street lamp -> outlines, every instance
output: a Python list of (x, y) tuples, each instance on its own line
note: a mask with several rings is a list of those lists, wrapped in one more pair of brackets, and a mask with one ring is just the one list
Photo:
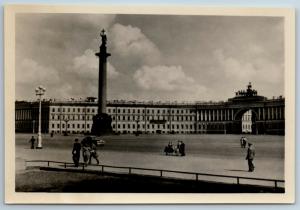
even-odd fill
[(41, 99), (43, 94), (44, 96), (46, 89), (44, 87), (40, 86), (35, 89), (36, 95), (37, 96), (39, 97), (39, 117), (38, 132), (38, 144), (36, 148), (38, 149), (42, 149), (42, 144), (41, 129)]
[(139, 133), (138, 129), (139, 131), (139, 123), (140, 119), (139, 121), (139, 115), (136, 120), (137, 125), (136, 136), (140, 135), (139, 134), (138, 131)]
[(68, 135), (67, 130), (68, 123), (69, 119), (68, 118), (64, 119), (64, 120), (66, 124), (66, 128), (64, 136), (67, 136)]

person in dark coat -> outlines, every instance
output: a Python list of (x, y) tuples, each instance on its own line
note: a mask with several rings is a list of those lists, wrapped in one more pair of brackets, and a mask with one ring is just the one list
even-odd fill
[(73, 145), (72, 156), (73, 154), (73, 161), (75, 165), (75, 167), (78, 167), (79, 165), (80, 155), (81, 145), (78, 141), (78, 139), (75, 139), (75, 143)]
[(248, 143), (248, 147), (247, 152), (246, 160), (248, 160), (248, 162), (249, 172), (253, 172), (255, 167), (254, 166), (253, 162), (255, 155), (255, 149), (252, 143)]
[(29, 141), (31, 144), (31, 149), (34, 149), (35, 139), (33, 135)]
[(181, 156), (185, 156), (185, 145), (181, 140), (180, 147), (180, 152), (181, 150), (180, 154), (181, 152)]

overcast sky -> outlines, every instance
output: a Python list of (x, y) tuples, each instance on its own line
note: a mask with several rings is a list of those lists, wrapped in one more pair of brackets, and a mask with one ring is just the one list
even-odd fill
[(97, 95), (98, 79), (98, 59), (94, 54), (99, 50), (100, 40), (99, 33), (104, 27), (107, 32), (108, 50), (112, 55), (108, 59), (108, 99), (170, 101), (210, 101), (226, 100), (234, 96), (234, 92), (241, 89), (245, 89), (250, 80), (259, 94), (268, 97), (284, 95), (284, 28), (283, 19), (278, 17), (243, 17), (209, 16), (172, 16), (150, 15), (106, 15), (84, 14), (17, 14), (16, 19), (16, 100), (27, 100), (36, 98), (34, 91), (37, 86), (41, 84), (46, 87), (46, 98), (66, 99), (71, 98), (79, 99)]

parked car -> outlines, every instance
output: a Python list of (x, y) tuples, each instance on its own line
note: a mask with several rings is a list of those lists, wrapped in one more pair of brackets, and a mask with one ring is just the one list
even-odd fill
[(104, 146), (106, 142), (104, 140), (97, 136), (88, 136), (84, 138), (83, 141), (83, 142), (87, 141), (87, 142), (91, 140), (92, 142), (93, 143), (98, 146)]

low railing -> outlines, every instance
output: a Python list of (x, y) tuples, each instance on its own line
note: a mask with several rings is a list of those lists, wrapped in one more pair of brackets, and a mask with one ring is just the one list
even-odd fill
[[(249, 177), (239, 176), (225, 175), (211, 174), (207, 173), (189, 172), (180, 171), (172, 170), (154, 169), (146, 168), (132, 167), (122, 166), (102, 165), (103, 164), (95, 165), (93, 164), (89, 166), (92, 166), (101, 168), (101, 173), (108, 172), (112, 172), (110, 171), (105, 171), (105, 168), (124, 169), (128, 170), (128, 174), (139, 174), (137, 173), (133, 173), (133, 170), (148, 171), (158, 172), (158, 175), (153, 175), (151, 176), (166, 177), (168, 176), (162, 176), (166, 173), (171, 173), (182, 174), (193, 175), (195, 180), (198, 181), (200, 180), (199, 177), (200, 176), (216, 177), (223, 178), (232, 179), (237, 180), (233, 183), (240, 185), (238, 184), (241, 184), (241, 180), (253, 180), (260, 181), (273, 182), (275, 188), (278, 188), (278, 183), (282, 183), (286, 182), (284, 180), (274, 179), (259, 178)], [(31, 160), (29, 161), (25, 161), (25, 169), (28, 165), (28, 163), (47, 163), (47, 167), (50, 167), (50, 163), (62, 164), (63, 168), (67, 168), (67, 166), (72, 165), (73, 168), (75, 163), (57, 161), (41, 160)], [(86, 168), (85, 164), (81, 164), (78, 168), (83, 170), (83, 172)], [(254, 184), (257, 185), (259, 184)]]

